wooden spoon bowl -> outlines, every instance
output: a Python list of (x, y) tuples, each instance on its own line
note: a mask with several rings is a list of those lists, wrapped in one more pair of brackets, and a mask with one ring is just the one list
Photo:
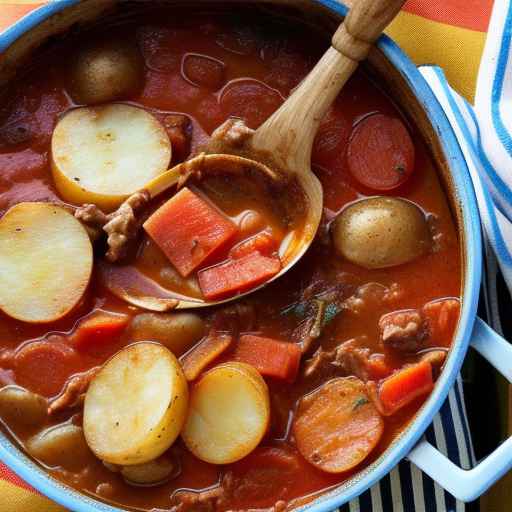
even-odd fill
[(183, 300), (177, 297), (177, 308), (193, 308), (215, 305), (238, 299), (263, 287), (282, 276), (303, 256), (313, 241), (322, 217), (323, 205), (323, 192), (321, 184), (311, 168), (311, 155), (313, 143), (320, 122), (344, 85), (354, 72), (360, 61), (365, 59), (373, 44), (399, 11), (405, 0), (358, 0), (332, 38), (331, 45), (313, 69), (276, 112), (255, 131), (248, 129), (241, 121), (229, 120), (216, 130), (203, 153), (179, 165), (155, 179), (145, 187), (152, 198), (192, 175), (210, 172), (213, 168), (222, 168), (231, 172), (258, 172), (272, 180), (297, 183), (301, 189), (304, 215), (302, 229), (286, 239), (286, 247), (281, 247), (280, 255), (282, 263), (282, 270), (268, 281), (243, 293), (218, 301)]

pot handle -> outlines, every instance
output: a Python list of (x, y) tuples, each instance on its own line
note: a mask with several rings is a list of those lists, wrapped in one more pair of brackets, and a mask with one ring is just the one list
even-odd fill
[[(459, 500), (466, 502), (473, 501), (479, 497), (494, 483), (512, 468), (512, 437), (511, 436), (471, 470), (463, 470), (453, 463), (433, 446), (425, 440), (420, 441), (408, 455), (408, 459)], [(490, 362), (508, 381), (512, 383), (512, 346), (485, 323), (477, 317), (473, 328), (471, 346)]]

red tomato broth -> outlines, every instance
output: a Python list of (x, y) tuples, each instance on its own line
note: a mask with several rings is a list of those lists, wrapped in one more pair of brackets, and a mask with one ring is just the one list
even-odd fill
[[(327, 45), (326, 39), (316, 46), (317, 37), (304, 37), (305, 29), (280, 24), (277, 31), (267, 18), (234, 19), (232, 15), (196, 15), (193, 19), (167, 16), (165, 22), (150, 14), (138, 24), (131, 22), (112, 28), (112, 36), (138, 41), (145, 60), (145, 85), (139, 96), (130, 101), (160, 113), (182, 113), (192, 118), (194, 137), (201, 126), (209, 134), (231, 114), (240, 115), (254, 128), (272, 112), (306, 73)], [(398, 292), (391, 303), (367, 300), (361, 312), (342, 311), (324, 328), (320, 344), (327, 350), (355, 337), (374, 353), (380, 353), (378, 322), (382, 314), (401, 309), (419, 308), (433, 299), (460, 296), (461, 280), (459, 243), (448, 204), (428, 152), (415, 128), (408, 125), (415, 147), (415, 167), (409, 180), (391, 193), (413, 201), (436, 218), (436, 229), (440, 236), (440, 249), (404, 265), (380, 270), (367, 270), (339, 258), (319, 237), (304, 258), (288, 275), (246, 300), (257, 309), (258, 323), (249, 333), (291, 342), (298, 319), (282, 311), (299, 300), (302, 292), (310, 283), (336, 283), (345, 288), (347, 298), (367, 283), (378, 283), (389, 288), (396, 284)], [(279, 499), (292, 500), (343, 482), (363, 466), (337, 476), (321, 472), (296, 455), (289, 427), (297, 400), (329, 378), (328, 374), (308, 380), (301, 372), (292, 386), (272, 378), (266, 379), (271, 391), (272, 424), (260, 447), (243, 461), (221, 468), (199, 461), (178, 442), (182, 474), (164, 485), (144, 489), (131, 487), (92, 456), (80, 473), (64, 467), (51, 469), (52, 474), (69, 485), (112, 503), (144, 509), (171, 508), (171, 496), (179, 489), (203, 490), (217, 484), (230, 470), (246, 476), (247, 494), (238, 493), (222, 510), (270, 507)], [(0, 313), (0, 369), (14, 371), (14, 381), (30, 390), (54, 396), (68, 377), (102, 363), (131, 342), (127, 331), (105, 343), (79, 352), (67, 339), (77, 322), (96, 308), (132, 316), (143, 311), (114, 298), (94, 278), (81, 304), (65, 318), (51, 325), (24, 325)], [(17, 99), (9, 111), (8, 119), (25, 119), (34, 112), (36, 139), (14, 145), (0, 142), (0, 214), (17, 202), (31, 200), (58, 200), (48, 163), (49, 135), (59, 115), (72, 106), (66, 90), (66, 59), (73, 50), (70, 45), (53, 47), (52, 53), (41, 57), (24, 79), (17, 82)], [(313, 165), (324, 187), (326, 208), (337, 213), (349, 202), (376, 192), (365, 189), (353, 179), (347, 167), (346, 146), (354, 125), (364, 116), (375, 113), (401, 117), (389, 97), (360, 69), (344, 88), (321, 127), (313, 152)], [(421, 398), (385, 419), (384, 435), (363, 465), (374, 462), (409, 423), (425, 399)], [(209, 86), (191, 84), (182, 76), (182, 60), (185, 54), (205, 55), (223, 63), (223, 74), (205, 79)], [(37, 362), (37, 372), (30, 366), (18, 371), (12, 355), (29, 345), (40, 344), (69, 344), (69, 356), (56, 367), (51, 351)], [(278, 218), (263, 205), (236, 204), (217, 195), (210, 198), (232, 219), (247, 210), (263, 211), (275, 232), (284, 233)], [(268, 483), (283, 473), (281, 460), (260, 454), (280, 447), (295, 454), (297, 465), (289, 463), (282, 485), (269, 487)], [(169, 264), (163, 257), (142, 265), (143, 271), (158, 281), (163, 267)], [(245, 90), (233, 91), (236, 84), (254, 84), (250, 94), (254, 104), (263, 100), (262, 111), (244, 107)], [(413, 360), (385, 351), (386, 362), (394, 370)], [(33, 433), (16, 424), (7, 426), (23, 442)], [(52, 423), (60, 423), (75, 414), (76, 410), (49, 418)], [(210, 325), (213, 313), (204, 311), (200, 313)], [(221, 101), (229, 89), (232, 99)], [(263, 457), (265, 465), (250, 461)], [(0, 133), (5, 124), (0, 115)], [(59, 332), (57, 340), (48, 334)]]

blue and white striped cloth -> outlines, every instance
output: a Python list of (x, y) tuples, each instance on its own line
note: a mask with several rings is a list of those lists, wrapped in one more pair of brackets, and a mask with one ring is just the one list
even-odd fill
[[(499, 333), (504, 335), (500, 318), (499, 300), (509, 301), (512, 294), (512, 0), (495, 0), (479, 72), (474, 107), (450, 87), (441, 69), (434, 66), (424, 66), (419, 69), (442, 106), (455, 133), (468, 165), (478, 202), (485, 245), (485, 276), (483, 288), (488, 323)], [(429, 512), (464, 511), (466, 506), (451, 496), (409, 462), (404, 461), (384, 479), (357, 499), (341, 508), (342, 512), (415, 512), (424, 511)], [(460, 377), (426, 435), (427, 440), (465, 470), (476, 464), (466, 415)], [(497, 278), (500, 273), (510, 294), (498, 297)]]

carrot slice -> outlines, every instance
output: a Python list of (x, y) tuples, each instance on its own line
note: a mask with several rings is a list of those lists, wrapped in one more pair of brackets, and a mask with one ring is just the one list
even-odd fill
[(297, 447), (306, 460), (323, 471), (330, 473), (339, 473), (347, 471), (355, 467), (367, 457), (378, 443), (383, 433), (384, 423), (374, 404), (370, 401), (363, 382), (355, 377), (332, 379), (314, 392), (302, 398), (299, 402), (293, 425), (293, 431), (296, 441)]
[(426, 319), (429, 333), (430, 346), (440, 346), (449, 348), (451, 344), (453, 335), (458, 321), (460, 310), (460, 301), (454, 297), (447, 299), (435, 300), (428, 303), (423, 306), (423, 312)]
[(390, 415), (411, 402), (418, 397), (430, 393), (434, 385), (431, 364), (427, 361), (420, 362), (403, 368), (383, 381), (378, 392), (378, 398), (386, 415)]
[(238, 231), (237, 226), (225, 215), (213, 205), (187, 188), (183, 188), (150, 216), (143, 226), (148, 234), (166, 255), (183, 277), (187, 276), (206, 261), (216, 251), (223, 247)]
[(267, 257), (262, 255), (257, 252), (256, 252), (235, 260), (229, 260), (221, 264), (202, 270), (198, 274), (198, 281), (202, 292), (206, 299), (211, 300), (215, 300), (223, 298), (233, 294), (245, 291), (264, 282), (278, 273), (281, 267), (280, 259), (273, 257)]
[(230, 250), (229, 255), (231, 258), (236, 259), (246, 256), (252, 253), (257, 252), (265, 256), (270, 256), (276, 252), (278, 248), (277, 243), (273, 236), (268, 231), (263, 231), (239, 243)]
[(181, 360), (182, 367), (186, 378), (189, 382), (195, 380), (209, 364), (217, 358), (232, 345), (233, 339), (231, 335), (225, 334), (215, 333), (208, 336), (202, 341), (191, 349)]
[(410, 136), (405, 126), (399, 119), (380, 114), (376, 114), (365, 118), (357, 125), (351, 136), (347, 151), (347, 158), (350, 171), (356, 180), (366, 187), (377, 190), (388, 190), (398, 187), (407, 180), (413, 171), (415, 154), (414, 146)]
[(120, 336), (128, 324), (129, 318), (127, 315), (113, 313), (97, 310), (90, 315), (82, 319), (79, 323), (76, 329), (69, 338), (77, 349), (82, 349), (93, 345), (106, 343)]
[(302, 352), (299, 346), (294, 343), (279, 341), (269, 338), (252, 335), (242, 335), (230, 359), (249, 364), (256, 368), (261, 375), (282, 379), (288, 382), (293, 382), (297, 376)]
[(56, 336), (44, 340), (32, 342), (25, 345), (16, 353), (14, 361), (14, 370), (17, 384), (27, 388), (46, 397), (51, 397), (59, 393), (69, 376), (79, 371), (80, 363), (77, 352), (70, 346), (64, 343), (64, 338), (56, 342)]

